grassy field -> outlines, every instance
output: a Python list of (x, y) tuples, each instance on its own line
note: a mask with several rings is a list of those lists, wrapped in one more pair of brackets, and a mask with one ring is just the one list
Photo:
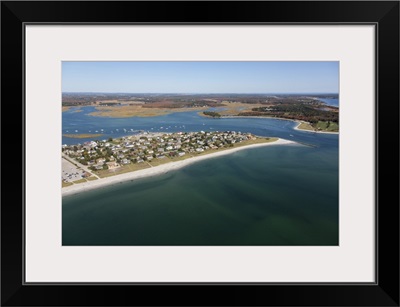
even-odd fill
[(80, 179), (78, 180), (72, 182), (76, 184), (82, 183), (87, 181), (87, 180), (83, 178), (84, 179)]
[(332, 132), (337, 132), (339, 131), (339, 127), (337, 123), (331, 122), (325, 122), (319, 121), (316, 126), (317, 130)]
[(299, 126), (297, 128), (301, 130), (307, 130), (314, 131), (315, 129), (311, 124), (303, 122), (301, 122)]
[(66, 182), (62, 181), (62, 187), (67, 187), (72, 185), (74, 184), (70, 182)]
[(93, 176), (86, 178), (87, 181), (91, 181), (99, 179), (98, 178), (94, 176)]
[(298, 127), (298, 129), (303, 130), (314, 131), (333, 132), (337, 132), (339, 131), (339, 127), (337, 123), (331, 122), (319, 121), (315, 126), (308, 123), (303, 122), (302, 121)]
[(110, 170), (102, 170), (92, 172), (94, 173), (101, 178), (104, 178), (112, 176), (130, 172), (148, 168), (150, 168), (150, 166), (146, 163), (138, 163), (134, 164), (124, 165), (118, 168)]

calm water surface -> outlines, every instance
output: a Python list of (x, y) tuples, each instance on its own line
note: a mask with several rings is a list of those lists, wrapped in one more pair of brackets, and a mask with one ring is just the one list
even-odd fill
[[(62, 213), (62, 235), (63, 245), (338, 245), (338, 135), (313, 133), (294, 130), (295, 122), (282, 120), (251, 118), (219, 119), (204, 118), (192, 111), (151, 118), (104, 118), (88, 116), (93, 107), (84, 107), (83, 112), (75, 113), (73, 109), (63, 113), (63, 133), (86, 133), (103, 130), (104, 134), (101, 138), (128, 135), (131, 130), (141, 130), (170, 132), (179, 131), (217, 131), (232, 130), (252, 133), (265, 136), (276, 136), (302, 143), (297, 145), (272, 146), (245, 150), (226, 156), (208, 159), (160, 176), (137, 180), (63, 198)], [(63, 143), (74, 144), (77, 140), (63, 137)]]

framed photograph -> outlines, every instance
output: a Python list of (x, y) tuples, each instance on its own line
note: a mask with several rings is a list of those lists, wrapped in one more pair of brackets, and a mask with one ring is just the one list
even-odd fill
[(302, 306), (399, 306), (399, 1), (327, 2), (323, 1), (275, 2), (6, 2), (1, 3), (2, 43), (2, 232), (1, 305), (10, 306), (234, 305)]

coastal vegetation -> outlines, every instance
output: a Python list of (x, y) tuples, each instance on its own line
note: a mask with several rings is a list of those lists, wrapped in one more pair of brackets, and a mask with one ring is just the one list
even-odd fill
[(216, 118), (220, 118), (221, 116), (219, 113), (210, 111), (204, 111), (203, 114), (210, 117)]
[[(254, 108), (250, 111), (238, 113), (239, 116), (261, 116), (281, 118), (308, 122), (312, 129), (310, 130), (337, 132), (339, 128), (339, 117), (338, 108), (330, 107), (321, 107), (320, 105), (301, 103), (297, 103), (293, 104), (283, 104), (265, 107)], [(305, 129), (309, 131), (309, 128)]]
[(339, 131), (339, 128), (338, 123), (334, 122), (326, 121), (319, 121), (315, 126), (316, 130), (326, 131), (337, 132)]
[(66, 187), (73, 185), (73, 183), (71, 182), (62, 181), (62, 186), (63, 188)]
[(315, 129), (312, 125), (306, 122), (301, 122), (297, 127), (297, 129), (304, 130), (314, 131)]

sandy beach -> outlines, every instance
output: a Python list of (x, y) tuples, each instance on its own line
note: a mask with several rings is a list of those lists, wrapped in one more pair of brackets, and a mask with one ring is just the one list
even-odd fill
[(259, 147), (275, 145), (296, 144), (296, 142), (284, 139), (278, 139), (277, 141), (269, 143), (261, 143), (229, 149), (206, 155), (195, 157), (180, 161), (172, 162), (165, 164), (128, 173), (117, 175), (114, 176), (86, 182), (62, 188), (62, 196), (65, 196), (100, 188), (102, 187), (119, 183), (126, 181), (131, 181), (137, 179), (166, 173), (170, 171), (175, 170), (196, 162), (233, 153), (242, 150)]

